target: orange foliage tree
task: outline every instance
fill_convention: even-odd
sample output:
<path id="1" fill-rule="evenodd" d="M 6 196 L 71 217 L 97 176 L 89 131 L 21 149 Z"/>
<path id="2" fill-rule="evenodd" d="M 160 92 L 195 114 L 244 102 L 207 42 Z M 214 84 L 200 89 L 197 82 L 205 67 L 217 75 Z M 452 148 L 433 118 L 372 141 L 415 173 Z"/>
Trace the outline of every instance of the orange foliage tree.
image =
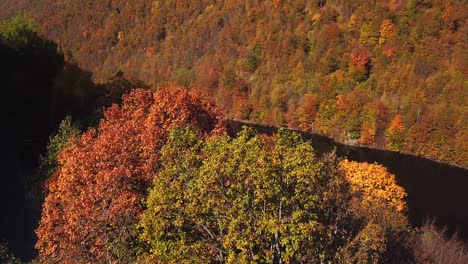
<path id="1" fill-rule="evenodd" d="M 47 185 L 48 194 L 44 203 L 41 221 L 37 230 L 38 240 L 36 246 L 39 251 L 40 259 L 47 262 L 76 263 L 93 263 L 116 260 L 128 262 L 121 257 L 136 256 L 138 247 L 135 243 L 137 234 L 135 223 L 144 207 L 142 202 L 158 167 L 159 151 L 164 144 L 170 129 L 188 124 L 198 129 L 200 134 L 205 136 L 224 133 L 224 127 L 218 111 L 213 104 L 203 102 L 197 92 L 174 86 L 168 86 L 155 92 L 139 89 L 134 90 L 123 96 L 122 106 L 114 105 L 105 111 L 105 117 L 100 123 L 98 128 L 89 130 L 59 154 L 59 167 Z"/>
<path id="2" fill-rule="evenodd" d="M 404 139 L 404 135 L 403 135 L 405 128 L 403 123 L 403 119 L 401 114 L 397 114 L 391 123 L 390 126 L 387 131 L 386 136 L 387 144 L 387 148 L 391 150 L 398 151 L 403 147 Z"/>
<path id="3" fill-rule="evenodd" d="M 354 48 L 352 51 L 350 58 L 352 64 L 360 68 L 367 68 L 370 61 L 371 55 L 369 51 L 368 51 L 364 48 Z"/>
<path id="4" fill-rule="evenodd" d="M 299 126 L 302 130 L 311 131 L 313 128 L 313 122 L 315 118 L 317 111 L 317 95 L 313 94 L 305 94 L 300 102 L 300 104 L 297 110 Z"/>
<path id="5" fill-rule="evenodd" d="M 360 82 L 366 80 L 369 76 L 371 65 L 371 53 L 365 48 L 359 47 L 352 49 L 350 56 L 350 62 L 349 73 L 352 78 L 356 81 Z"/>

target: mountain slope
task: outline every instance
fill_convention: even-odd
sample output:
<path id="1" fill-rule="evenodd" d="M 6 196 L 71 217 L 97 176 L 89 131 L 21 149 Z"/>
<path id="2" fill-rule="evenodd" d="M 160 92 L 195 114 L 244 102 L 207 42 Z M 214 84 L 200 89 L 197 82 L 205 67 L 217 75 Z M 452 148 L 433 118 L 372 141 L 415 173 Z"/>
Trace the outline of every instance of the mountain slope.
<path id="1" fill-rule="evenodd" d="M 229 117 L 288 126 L 327 135 L 344 142 L 407 152 L 468 167 L 468 93 L 466 77 L 468 70 L 466 1 L 418 0 L 403 0 L 315 1 L 293 0 L 257 1 L 253 0 L 151 1 L 84 1 L 11 1 L 7 0 L 0 3 L 0 18 L 8 18 L 23 9 L 37 21 L 42 32 L 49 38 L 57 42 L 80 66 L 93 71 L 95 79 L 103 81 L 121 70 L 128 77 L 142 80 L 152 85 L 163 82 L 175 82 L 182 85 L 190 85 L 214 97 Z"/>

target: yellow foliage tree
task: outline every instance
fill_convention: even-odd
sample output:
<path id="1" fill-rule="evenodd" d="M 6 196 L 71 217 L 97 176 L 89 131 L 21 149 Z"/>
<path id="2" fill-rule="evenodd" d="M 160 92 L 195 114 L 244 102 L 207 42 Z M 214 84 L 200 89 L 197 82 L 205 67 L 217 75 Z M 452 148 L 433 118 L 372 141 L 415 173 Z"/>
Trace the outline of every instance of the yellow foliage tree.
<path id="1" fill-rule="evenodd" d="M 403 212 L 406 207 L 406 203 L 404 200 L 406 194 L 403 188 L 397 185 L 394 175 L 388 172 L 384 166 L 377 164 L 361 163 L 345 160 L 340 163 L 340 167 L 344 172 L 348 181 L 350 182 L 352 191 L 357 193 L 362 198 L 363 206 L 373 206 L 373 204 L 378 203 L 385 202 L 391 206 L 399 212 Z"/>
<path id="2" fill-rule="evenodd" d="M 383 165 L 356 162 L 345 160 L 340 162 L 339 167 L 349 184 L 352 198 L 349 207 L 351 213 L 356 219 L 360 219 L 361 222 L 355 230 L 355 234 L 353 238 L 348 241 L 338 254 L 339 263 L 392 263 L 392 259 L 402 259 L 405 249 L 408 245 L 408 239 L 409 225 L 406 217 L 404 213 L 406 210 L 406 203 L 404 200 L 406 194 L 403 188 L 397 185 L 393 174 L 389 173 Z M 359 222 L 353 221 L 351 225 Z"/>
<path id="3" fill-rule="evenodd" d="M 385 19 L 380 26 L 380 32 L 379 43 L 380 45 L 384 43 L 385 43 L 386 40 L 391 38 L 395 36 L 396 34 L 396 27 L 391 20 L 387 19 Z"/>

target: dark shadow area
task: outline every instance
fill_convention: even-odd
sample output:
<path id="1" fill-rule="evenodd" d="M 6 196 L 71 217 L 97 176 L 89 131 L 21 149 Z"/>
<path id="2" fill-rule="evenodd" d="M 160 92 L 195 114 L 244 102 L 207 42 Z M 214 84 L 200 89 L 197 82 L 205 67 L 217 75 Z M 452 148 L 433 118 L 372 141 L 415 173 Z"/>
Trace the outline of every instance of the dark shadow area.
<path id="1" fill-rule="evenodd" d="M 0 38 L 1 77 L 0 81 L 3 94 L 1 104 L 3 108 L 2 127 L 2 171 L 0 187 L 0 210 L 2 214 L 0 221 L 0 237 L 7 240 L 12 253 L 25 260 L 31 260 L 36 254 L 33 248 L 35 241 L 34 231 L 40 216 L 40 208 L 27 193 L 27 184 L 37 163 L 37 157 L 43 147 L 54 124 L 50 109 L 53 81 L 62 68 L 64 61 L 63 56 L 57 52 L 57 47 L 54 43 L 41 39 L 36 35 L 31 35 L 28 44 L 15 46 Z"/>
<path id="2" fill-rule="evenodd" d="M 98 126 L 99 121 L 103 116 L 103 110 L 115 103 L 120 105 L 122 95 L 135 88 L 142 88 L 149 89 L 149 86 L 140 81 L 126 79 L 123 73 L 119 72 L 102 84 L 96 84 L 93 79 L 91 72 L 83 70 L 76 63 L 65 62 L 63 70 L 57 77 L 54 82 L 52 99 L 50 107 L 53 111 L 53 118 L 56 124 L 64 119 L 65 115 L 69 115 L 84 129 L 90 127 Z"/>
<path id="3" fill-rule="evenodd" d="M 463 168 L 453 166 L 412 155 L 404 154 L 390 151 L 359 147 L 348 146 L 337 142 L 329 138 L 311 133 L 297 131 L 304 139 L 312 141 L 312 145 L 319 155 L 330 151 L 336 148 L 338 157 L 344 157 L 355 161 L 372 163 L 376 162 L 385 166 L 392 173 L 396 175 L 397 183 L 404 188 L 407 194 L 408 214 L 411 223 L 415 226 L 422 226 L 427 219 L 435 218 L 436 225 L 441 227 L 446 226 L 449 233 L 457 232 L 463 240 L 468 241 L 468 193 L 466 189 L 468 185 L 468 170 Z M 277 131 L 278 127 L 256 124 L 238 120 L 227 120 L 229 134 L 233 136 L 240 131 L 244 124 L 255 129 L 258 133 L 271 135 Z"/>
<path id="4" fill-rule="evenodd" d="M 32 260 L 37 254 L 34 245 L 37 239 L 34 231 L 37 227 L 40 216 L 41 207 L 40 202 L 31 196 L 31 185 L 34 181 L 39 155 L 45 151 L 49 136 L 56 131 L 61 120 L 68 115 L 83 128 L 96 125 L 102 116 L 103 109 L 113 103 L 119 103 L 122 94 L 127 92 L 133 87 L 148 87 L 140 82 L 126 80 L 122 73 L 118 73 L 105 84 L 98 85 L 94 83 L 91 72 L 83 70 L 73 63 L 67 62 L 55 43 L 46 40 L 34 33 L 26 32 L 28 40 L 20 45 L 0 38 L 0 86 L 2 90 L 1 104 L 2 108 L 1 126 L 2 168 L 0 179 L 0 239 L 5 239 L 12 253 L 25 261 Z"/>

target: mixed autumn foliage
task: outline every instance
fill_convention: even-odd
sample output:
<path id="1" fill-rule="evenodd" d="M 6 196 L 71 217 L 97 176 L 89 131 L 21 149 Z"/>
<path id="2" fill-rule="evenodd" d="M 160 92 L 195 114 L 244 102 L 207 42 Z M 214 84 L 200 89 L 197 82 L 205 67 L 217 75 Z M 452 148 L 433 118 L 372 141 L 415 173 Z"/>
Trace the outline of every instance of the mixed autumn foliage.
<path id="1" fill-rule="evenodd" d="M 277 1 L 273 3 L 217 1 L 200 2 L 195 5 L 156 1 L 150 5 L 164 17 L 155 48 L 145 48 L 145 62 L 138 61 L 138 52 L 127 56 L 136 64 L 154 63 L 162 72 L 152 72 L 152 80 L 139 76 L 140 68 L 117 60 L 111 65 L 123 65 L 116 73 L 97 59 L 80 54 L 66 45 L 79 44 L 79 50 L 89 45 L 86 41 L 61 43 L 69 60 L 93 60 L 88 66 L 108 82 L 100 85 L 93 84 L 90 72 L 85 72 L 56 52 L 54 44 L 41 39 L 30 20 L 22 16 L 0 26 L 0 44 L 10 55 L 51 65 L 43 69 L 53 96 L 72 100 L 74 106 L 66 109 L 67 101 L 57 108 L 79 113 L 85 108 L 93 117 L 80 117 L 86 124 L 94 126 L 82 134 L 68 116 L 61 124 L 57 133 L 51 137 L 45 155 L 41 156 L 37 183 L 45 196 L 36 245 L 41 263 L 191 263 L 234 263 L 257 262 L 284 263 L 464 263 L 468 258 L 462 242 L 429 225 L 415 230 L 409 225 L 406 215 L 405 192 L 383 166 L 338 159 L 333 153 L 317 157 L 311 145 L 295 134 L 281 130 L 270 139 L 245 128 L 235 138 L 226 135 L 220 110 L 212 103 L 204 100 L 202 94 L 213 95 L 229 117 L 245 118 L 319 132 L 345 141 L 409 152 L 464 165 L 466 136 L 464 63 L 459 61 L 457 46 L 465 19 L 456 12 L 457 3 L 447 2 L 448 8 L 435 1 L 394 1 L 387 5 L 376 1 L 369 3 L 376 11 L 415 17 L 408 21 L 408 32 L 402 35 L 400 16 L 375 18 L 359 17 L 360 6 L 336 1 L 300 2 Z M 429 69 L 422 64 L 406 65 L 404 76 L 390 77 L 388 71 L 394 73 L 416 56 L 423 61 L 429 54 L 417 55 L 431 43 L 419 44 L 428 36 L 425 27 L 413 34 L 415 25 L 428 12 L 444 12 L 441 34 L 447 34 L 446 23 L 456 41 L 449 45 L 450 61 Z M 187 30 L 190 22 L 195 30 L 212 30 L 202 15 L 219 15 L 222 20 L 215 20 L 219 31 L 213 32 L 213 44 L 185 41 L 193 32 Z M 124 80 L 121 70 L 132 77 L 144 79 L 150 83 L 173 81 L 193 88 L 164 84 L 153 90 L 136 89 L 120 98 L 129 88 L 142 82 Z M 119 45 L 127 40 L 126 31 L 117 31 L 114 54 L 101 42 L 101 59 L 123 51 Z M 0 245 L 0 260 L 9 263 L 18 262 L 2 241 Z M 76 7 L 81 3 L 65 1 L 50 7 Z M 116 13 L 123 14 L 134 5 L 127 1 L 124 7 L 117 5 Z M 416 90 L 403 90 L 397 82 L 415 84 Z M 91 13 L 105 1 L 86 3 Z M 114 30 L 105 18 L 95 26 Z M 420 93 L 414 102 L 404 97 L 413 91 Z M 130 26 L 136 26 L 147 16 L 142 12 Z M 219 35 L 233 37 L 229 29 L 239 33 L 235 39 L 218 39 Z M 19 6 L 28 9 L 28 2 L 18 1 L 10 12 Z M 65 20 L 83 19 L 70 12 Z M 267 19 L 262 7 L 274 15 L 272 20 Z M 407 106 L 418 104 L 417 115 Z M 390 59 L 384 63 L 379 56 L 379 51 Z M 426 89 L 437 89 L 427 98 Z M 446 21 L 445 12 L 456 18 Z M 113 8 L 119 1 L 114 1 L 105 8 Z M 95 106 L 110 106 L 102 112 Z M 239 20 L 244 14 L 250 24 Z M 393 87 L 382 83 L 378 74 Z M 336 52 L 327 57 L 320 52 Z M 30 101 L 34 94 L 24 93 Z M 4 1 L 0 6 L 7 6 L 12 2 Z M 371 33 L 379 23 L 378 33 Z M 82 35 L 87 40 L 92 31 Z M 94 34 L 97 43 L 103 40 Z M 333 62 L 324 64 L 325 57 Z M 258 29 L 274 31 L 261 33 Z"/>
<path id="2" fill-rule="evenodd" d="M 457 240 L 448 241 L 439 235 L 412 229 L 406 217 L 405 191 L 396 184 L 395 177 L 380 165 L 341 160 L 332 153 L 317 157 L 310 143 L 302 140 L 299 136 L 283 129 L 272 137 L 261 136 L 246 127 L 235 137 L 227 136 L 219 111 L 215 106 L 202 100 L 198 92 L 173 85 L 152 91 L 137 89 L 123 96 L 122 105 L 114 105 L 107 109 L 97 129 L 90 129 L 81 135 L 71 136 L 60 152 L 56 169 L 46 184 L 46 194 L 41 221 L 37 232 L 39 240 L 36 245 L 40 253 L 38 261 L 42 263 L 102 263 L 251 263 L 320 263 L 329 261 L 339 263 L 384 263 L 406 261 L 420 263 L 444 254 L 427 251 L 431 246 L 446 244 L 463 259 L 466 254 Z M 433 233 L 433 227 L 427 227 Z"/>
<path id="3" fill-rule="evenodd" d="M 212 104 L 202 102 L 197 93 L 180 87 L 170 86 L 154 92 L 142 90 L 135 90 L 124 96 L 122 106 L 114 105 L 106 110 L 104 116 L 97 129 L 90 129 L 78 138 L 74 138 L 70 144 L 64 148 L 58 157 L 59 167 L 47 183 L 47 195 L 44 202 L 41 222 L 37 232 L 39 239 L 37 246 L 42 257 L 49 261 L 70 263 L 75 262 L 93 262 L 121 255 L 120 248 L 136 239 L 134 229 L 137 218 L 144 208 L 143 199 L 158 167 L 159 153 L 171 128 L 189 124 L 199 129 L 201 135 L 211 135 L 223 133 L 222 120 L 218 118 L 219 114 Z"/>
<path id="4" fill-rule="evenodd" d="M 151 85 L 170 81 L 186 86 L 192 86 L 213 97 L 228 117 L 287 126 L 316 132 L 345 142 L 412 153 L 466 167 L 468 158 L 468 121 L 466 76 L 467 72 L 466 1 L 450 0 L 361 0 L 357 1 L 295 0 L 260 1 L 217 0 L 189 1 L 172 0 L 166 1 L 107 0 L 100 1 L 4 0 L 0 5 L 0 17 L 7 18 L 19 11 L 26 11 L 39 23 L 41 32 L 60 45 L 68 57 L 72 57 L 82 68 L 92 71 L 97 80 L 106 80 L 120 70 L 132 79 L 139 79 Z M 400 120 L 403 129 L 392 129 L 394 119 Z"/>
<path id="5" fill-rule="evenodd" d="M 143 239 L 149 244 L 150 252 L 147 262 L 178 263 L 307 263 L 335 262 L 384 263 L 390 261 L 402 261 L 409 258 L 409 246 L 404 237 L 410 230 L 404 214 L 404 191 L 395 184 L 393 175 L 388 174 L 383 168 L 375 165 L 344 161 L 340 164 L 331 154 L 320 161 L 316 156 L 310 144 L 301 140 L 299 136 L 282 130 L 271 140 L 266 140 L 245 128 L 236 138 L 218 137 L 200 141 L 191 129 L 173 130 L 161 154 L 161 169 L 154 179 L 152 188 L 147 201 L 147 208 L 142 217 Z M 370 196 L 362 186 L 380 186 L 381 192 L 371 197 L 372 209 L 367 204 Z M 351 177 L 369 172 L 379 175 L 374 179 L 361 178 L 349 182 L 346 177 Z M 374 236 L 375 240 L 368 241 L 367 236 Z M 364 239 L 366 246 L 361 245 Z"/>

